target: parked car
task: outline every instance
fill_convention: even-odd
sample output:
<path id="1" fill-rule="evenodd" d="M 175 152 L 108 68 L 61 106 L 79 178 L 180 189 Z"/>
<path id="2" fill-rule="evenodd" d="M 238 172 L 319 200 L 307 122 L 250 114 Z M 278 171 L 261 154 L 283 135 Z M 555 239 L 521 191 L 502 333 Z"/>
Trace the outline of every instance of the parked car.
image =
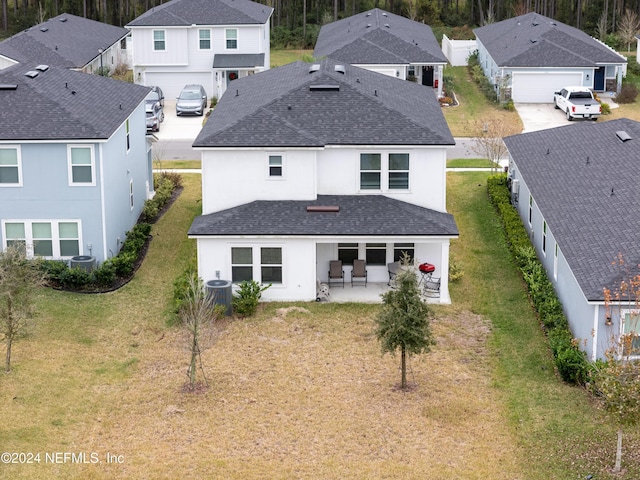
<path id="1" fill-rule="evenodd" d="M 161 88 L 157 86 L 151 86 L 151 90 L 145 98 L 145 104 L 152 103 L 159 103 L 164 108 L 164 96 Z"/>
<path id="2" fill-rule="evenodd" d="M 563 88 L 559 91 L 554 93 L 554 102 L 555 108 L 565 112 L 567 120 L 570 121 L 577 117 L 592 119 L 596 121 L 601 114 L 601 105 L 594 97 L 592 92 L 589 88 L 580 86 L 568 87 Z"/>
<path id="3" fill-rule="evenodd" d="M 147 130 L 150 130 L 157 133 L 160 129 L 160 123 L 164 121 L 164 115 L 163 108 L 159 101 L 145 103 L 146 117 L 146 124 Z"/>
<path id="4" fill-rule="evenodd" d="M 207 96 L 203 86 L 195 84 L 191 84 L 184 87 L 177 99 L 176 108 L 176 113 L 178 116 L 184 114 L 194 114 L 202 116 L 203 115 L 207 105 Z"/>

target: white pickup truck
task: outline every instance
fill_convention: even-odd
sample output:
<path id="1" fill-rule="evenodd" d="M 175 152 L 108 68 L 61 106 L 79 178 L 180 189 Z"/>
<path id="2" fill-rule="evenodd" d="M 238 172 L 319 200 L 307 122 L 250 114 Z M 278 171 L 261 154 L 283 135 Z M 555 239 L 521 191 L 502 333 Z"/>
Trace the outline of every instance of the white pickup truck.
<path id="1" fill-rule="evenodd" d="M 577 86 L 573 87 L 564 87 L 559 91 L 554 93 L 554 104 L 556 109 L 561 109 L 566 115 L 568 122 L 577 117 L 593 119 L 595 122 L 601 114 L 601 105 L 594 97 L 592 91 L 586 87 Z"/>

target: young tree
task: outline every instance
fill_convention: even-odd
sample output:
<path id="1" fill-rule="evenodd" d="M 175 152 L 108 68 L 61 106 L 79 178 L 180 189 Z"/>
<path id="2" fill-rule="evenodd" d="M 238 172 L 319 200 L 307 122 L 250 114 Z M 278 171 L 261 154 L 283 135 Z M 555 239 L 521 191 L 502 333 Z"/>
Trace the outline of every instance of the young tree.
<path id="1" fill-rule="evenodd" d="M 188 286 L 184 300 L 180 307 L 179 313 L 185 332 L 190 356 L 190 360 L 187 375 L 189 379 L 188 386 L 191 391 L 195 390 L 198 385 L 198 379 L 197 372 L 199 367 L 203 375 L 204 385 L 209 386 L 204 371 L 201 354 L 213 341 L 215 337 L 215 322 L 220 317 L 221 308 L 215 304 L 215 297 L 206 293 L 202 280 L 196 275 L 191 275 L 188 280 Z"/>
<path id="2" fill-rule="evenodd" d="M 5 371 L 10 373 L 12 348 L 14 341 L 23 333 L 27 322 L 33 315 L 33 305 L 36 288 L 43 284 L 43 276 L 36 263 L 25 258 L 24 249 L 17 246 L 9 246 L 4 252 L 0 252 L 0 333 L 4 338 L 6 347 L 5 366 Z"/>
<path id="3" fill-rule="evenodd" d="M 428 305 L 422 300 L 418 286 L 416 274 L 414 269 L 405 264 L 402 271 L 396 276 L 396 288 L 390 290 L 382 295 L 383 304 L 376 318 L 376 327 L 375 334 L 381 344 L 383 353 L 395 354 L 398 349 L 401 354 L 401 389 L 407 389 L 406 372 L 406 362 L 407 354 L 417 354 L 429 352 L 431 347 L 435 344 L 429 323 L 430 310 Z"/>
<path id="4" fill-rule="evenodd" d="M 482 158 L 488 158 L 492 163 L 492 169 L 498 170 L 500 160 L 506 158 L 508 152 L 506 146 L 503 141 L 503 137 L 510 134 L 509 128 L 502 120 L 494 119 L 494 120 L 481 122 L 481 125 L 477 125 L 475 128 L 482 131 L 481 136 L 476 138 L 474 143 L 471 149 Z"/>
<path id="5" fill-rule="evenodd" d="M 631 43 L 634 39 L 636 34 L 640 28 L 640 21 L 635 11 L 626 8 L 625 12 L 620 19 L 618 23 L 618 34 L 623 41 L 627 43 L 628 51 L 629 53 Z"/>

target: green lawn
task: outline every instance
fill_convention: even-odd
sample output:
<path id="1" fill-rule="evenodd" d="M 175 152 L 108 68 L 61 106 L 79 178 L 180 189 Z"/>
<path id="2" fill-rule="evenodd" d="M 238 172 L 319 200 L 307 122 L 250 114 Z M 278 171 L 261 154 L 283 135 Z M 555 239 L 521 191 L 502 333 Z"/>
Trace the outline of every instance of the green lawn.
<path id="1" fill-rule="evenodd" d="M 172 282 L 194 254 L 194 242 L 184 235 L 200 207 L 200 181 L 197 175 L 185 175 L 185 191 L 153 230 L 154 237 L 145 262 L 129 285 L 109 294 L 80 295 L 42 289 L 37 300 L 38 318 L 26 336 L 13 346 L 13 373 L 0 377 L 0 446 L 12 452 L 95 452 L 102 464 L 46 463 L 2 466 L 2 477 L 14 479 L 215 478 L 227 479 L 356 478 L 539 480 L 560 479 L 640 479 L 640 435 L 625 436 L 624 475 L 613 477 L 608 471 L 615 448 L 615 430 L 583 390 L 565 385 L 555 375 L 550 354 L 486 195 L 486 173 L 448 173 L 448 210 L 454 214 L 462 236 L 452 243 L 451 254 L 464 271 L 463 279 L 452 287 L 453 306 L 436 306 L 433 327 L 438 343 L 430 354 L 411 359 L 411 379 L 418 387 L 409 393 L 397 392 L 399 358 L 382 355 L 372 333 L 376 305 L 299 303 L 264 303 L 254 318 L 229 321 L 202 358 L 212 388 L 198 395 L 182 394 L 188 360 L 185 336 L 168 322 Z M 106 463 L 107 454 L 122 455 L 123 463 Z"/>

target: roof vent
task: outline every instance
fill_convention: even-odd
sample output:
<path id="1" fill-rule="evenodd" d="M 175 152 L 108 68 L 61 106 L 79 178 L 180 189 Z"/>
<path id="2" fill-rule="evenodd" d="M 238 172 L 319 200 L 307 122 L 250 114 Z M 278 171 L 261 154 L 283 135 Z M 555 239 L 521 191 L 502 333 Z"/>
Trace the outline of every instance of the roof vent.
<path id="1" fill-rule="evenodd" d="M 384 13 L 383 11 L 382 16 L 387 17 L 388 17 L 388 15 L 385 11 Z"/>
<path id="2" fill-rule="evenodd" d="M 390 25 L 387 23 L 384 24 L 384 25 L 386 28 L 390 28 Z"/>
<path id="3" fill-rule="evenodd" d="M 533 38 L 529 40 L 531 41 L 530 42 L 533 44 L 537 43 L 538 41 L 537 39 Z"/>
<path id="4" fill-rule="evenodd" d="M 37 71 L 32 70 L 27 72 L 24 75 L 30 78 L 34 78 L 38 76 L 39 72 Z"/>
<path id="5" fill-rule="evenodd" d="M 341 207 L 337 206 L 325 206 L 319 205 L 317 206 L 307 206 L 306 209 L 307 212 L 334 213 L 339 212 Z"/>
<path id="6" fill-rule="evenodd" d="M 337 91 L 341 90 L 339 85 L 319 84 L 317 85 L 310 85 L 309 87 L 310 91 Z"/>
<path id="7" fill-rule="evenodd" d="M 61 17 L 59 21 L 65 23 L 63 22 L 67 22 L 67 18 L 65 17 L 62 18 Z"/>
<path id="8" fill-rule="evenodd" d="M 49 68 L 49 66 L 44 64 L 40 64 L 42 65 L 35 66 L 36 70 L 43 72 L 47 71 Z"/>
<path id="9" fill-rule="evenodd" d="M 370 24 L 367 24 L 366 28 L 369 28 L 373 25 L 369 23 Z"/>
<path id="10" fill-rule="evenodd" d="M 319 71 L 320 69 L 320 64 L 312 64 L 309 68 L 309 73 L 313 73 Z"/>
<path id="11" fill-rule="evenodd" d="M 344 65 L 336 65 L 335 64 L 334 69 L 337 73 L 345 74 L 346 70 Z"/>
<path id="12" fill-rule="evenodd" d="M 538 26 L 539 24 L 540 23 L 536 20 L 535 19 L 532 23 L 533 26 Z"/>
<path id="13" fill-rule="evenodd" d="M 366 18 L 367 17 L 371 16 L 371 12 L 367 12 L 366 14 Z"/>
<path id="14" fill-rule="evenodd" d="M 43 27 L 41 28 L 40 29 L 41 32 L 46 32 L 48 31 L 48 27 Z"/>
<path id="15" fill-rule="evenodd" d="M 623 142 L 625 142 L 630 140 L 633 138 L 625 131 L 616 131 L 616 136 Z"/>
<path id="16" fill-rule="evenodd" d="M 17 85 L 15 84 L 0 84 L 0 90 L 15 90 L 17 89 Z"/>

